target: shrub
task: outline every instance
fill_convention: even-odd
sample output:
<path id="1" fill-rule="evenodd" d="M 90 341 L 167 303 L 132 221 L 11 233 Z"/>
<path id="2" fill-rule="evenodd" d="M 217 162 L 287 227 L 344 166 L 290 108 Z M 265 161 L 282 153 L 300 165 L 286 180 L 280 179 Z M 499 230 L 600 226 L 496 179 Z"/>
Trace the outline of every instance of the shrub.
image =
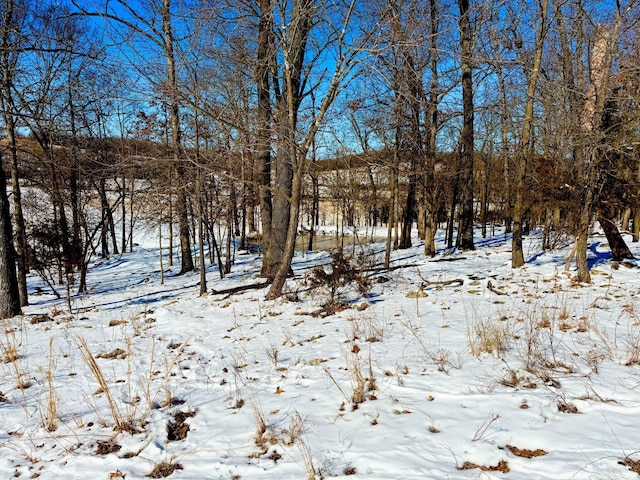
<path id="1" fill-rule="evenodd" d="M 319 265 L 313 268 L 309 282 L 312 288 L 320 288 L 326 292 L 327 299 L 318 315 L 323 316 L 331 315 L 345 308 L 347 304 L 345 296 L 354 283 L 357 293 L 364 296 L 371 290 L 371 281 L 365 274 L 368 259 L 366 255 L 361 253 L 356 259 L 345 256 L 341 248 L 331 252 L 331 261 L 329 265 L 329 271 L 325 270 L 325 266 Z"/>

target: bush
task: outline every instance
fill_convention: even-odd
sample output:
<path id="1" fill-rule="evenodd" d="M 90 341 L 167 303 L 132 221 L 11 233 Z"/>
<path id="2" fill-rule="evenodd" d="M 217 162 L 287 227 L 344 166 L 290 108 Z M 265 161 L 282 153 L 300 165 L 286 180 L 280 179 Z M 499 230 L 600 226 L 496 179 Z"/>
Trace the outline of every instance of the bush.
<path id="1" fill-rule="evenodd" d="M 313 268 L 309 282 L 312 288 L 319 288 L 324 290 L 328 298 L 318 315 L 323 316 L 331 315 L 347 307 L 345 295 L 354 283 L 356 291 L 361 295 L 367 295 L 371 289 L 371 281 L 365 274 L 368 263 L 368 257 L 361 253 L 356 259 L 345 256 L 341 248 L 331 252 L 331 261 L 329 265 L 329 271 L 325 270 L 325 266 L 319 265 Z"/>

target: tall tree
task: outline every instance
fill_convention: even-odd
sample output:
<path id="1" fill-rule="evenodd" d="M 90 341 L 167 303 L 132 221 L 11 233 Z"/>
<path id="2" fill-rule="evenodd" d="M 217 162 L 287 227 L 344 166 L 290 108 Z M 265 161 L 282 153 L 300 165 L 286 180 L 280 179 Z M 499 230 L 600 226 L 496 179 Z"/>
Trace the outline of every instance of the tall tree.
<path id="1" fill-rule="evenodd" d="M 535 43 L 532 66 L 528 74 L 526 98 L 522 128 L 516 156 L 516 165 L 515 169 L 516 177 L 514 186 L 515 192 L 515 198 L 513 214 L 512 253 L 512 268 L 518 268 L 525 264 L 522 241 L 522 232 L 525 208 L 524 201 L 524 194 L 527 165 L 533 159 L 533 137 L 534 105 L 536 89 L 541 69 L 543 51 L 549 26 L 549 12 L 550 0 L 540 0 L 538 7 L 538 16 L 536 24 Z"/>
<path id="2" fill-rule="evenodd" d="M 460 157 L 459 186 L 461 199 L 460 228 L 460 237 L 458 241 L 458 246 L 466 251 L 475 249 L 473 234 L 474 226 L 474 147 L 474 102 L 473 95 L 474 91 L 473 82 L 473 32 L 471 20 L 470 0 L 458 0 L 459 14 L 458 22 L 460 34 L 460 60 L 462 80 L 463 124 L 460 136 Z"/>
<path id="3" fill-rule="evenodd" d="M 262 275 L 272 278 L 275 273 L 276 257 L 271 245 L 272 229 L 272 215 L 273 205 L 271 191 L 271 171 L 272 167 L 271 142 L 271 121 L 272 117 L 270 76 L 274 60 L 273 17 L 273 9 L 272 0 L 258 0 L 259 14 L 257 60 L 255 71 L 258 101 L 257 106 L 257 153 L 260 175 L 260 208 L 262 223 L 263 254 Z"/>
<path id="4" fill-rule="evenodd" d="M 326 12 L 312 0 L 294 0 L 289 10 L 281 10 L 281 23 L 277 42 L 280 48 L 281 61 L 279 80 L 273 84 L 277 110 L 274 117 L 278 149 L 276 159 L 276 177 L 273 183 L 273 208 L 271 230 L 271 247 L 279 251 L 282 247 L 282 253 L 267 297 L 271 299 L 279 297 L 282 293 L 286 278 L 290 271 L 295 248 L 304 176 L 307 163 L 306 158 L 324 118 L 348 76 L 356 65 L 356 60 L 362 51 L 359 45 L 350 45 L 348 41 L 350 32 L 348 28 L 354 14 L 356 2 L 352 0 L 348 3 L 325 6 Z M 324 38 L 324 47 L 332 46 L 337 55 L 332 60 L 334 68 L 319 106 L 312 114 L 305 134 L 298 131 L 298 115 L 307 85 L 307 78 L 303 73 L 309 70 L 320 57 L 316 54 L 310 65 L 306 56 L 312 28 L 319 23 L 319 19 L 324 12 L 326 22 L 323 29 L 318 29 L 319 38 Z M 285 224 L 286 228 L 283 245 L 280 230 Z M 338 6 L 338 11 L 328 8 Z M 309 87 L 318 89 L 316 84 Z M 280 7 L 287 7 L 285 2 Z"/>
<path id="5" fill-rule="evenodd" d="M 151 64 L 144 66 L 134 64 L 138 71 L 145 72 L 146 79 L 156 86 L 164 95 L 168 108 L 171 130 L 171 142 L 173 153 L 173 161 L 177 178 L 177 186 L 176 205 L 179 227 L 181 258 L 180 274 L 194 270 L 194 264 L 191 248 L 187 199 L 186 159 L 184 151 L 180 118 L 181 102 L 181 93 L 179 88 L 176 47 L 173 22 L 174 16 L 172 0 L 161 0 L 161 2 L 150 2 L 148 10 L 142 13 L 136 5 L 124 0 L 116 0 L 113 4 L 105 3 L 103 8 L 93 11 L 89 11 L 75 0 L 72 0 L 75 7 L 79 10 L 80 14 L 108 20 L 126 29 L 125 38 L 129 34 L 140 37 L 158 50 L 164 59 L 165 67 L 164 72 L 159 76 L 155 76 L 155 70 Z M 149 61 L 143 51 L 132 51 L 136 58 L 141 61 Z"/>
<path id="6" fill-rule="evenodd" d="M 5 0 L 2 6 L 2 20 L 0 38 L 0 73 L 2 77 L 2 85 L 0 96 L 11 165 L 11 177 L 14 215 L 15 219 L 15 243 L 18 266 L 17 275 L 21 306 L 26 306 L 28 302 L 27 281 L 28 266 L 27 255 L 27 240 L 26 229 L 22 204 L 22 194 L 20 185 L 18 153 L 16 135 L 16 105 L 13 91 L 19 54 L 24 47 L 22 43 L 22 24 L 26 12 L 13 0 Z"/>
<path id="7" fill-rule="evenodd" d="M 423 182 L 423 200 L 422 204 L 424 215 L 424 254 L 430 256 L 436 255 L 435 238 L 437 227 L 437 221 L 439 194 L 435 179 L 435 170 L 437 150 L 437 140 L 439 116 L 438 109 L 440 94 L 438 39 L 440 32 L 440 0 L 430 0 L 430 26 L 429 37 L 430 81 L 428 107 L 426 113 L 426 135 L 425 160 Z"/>

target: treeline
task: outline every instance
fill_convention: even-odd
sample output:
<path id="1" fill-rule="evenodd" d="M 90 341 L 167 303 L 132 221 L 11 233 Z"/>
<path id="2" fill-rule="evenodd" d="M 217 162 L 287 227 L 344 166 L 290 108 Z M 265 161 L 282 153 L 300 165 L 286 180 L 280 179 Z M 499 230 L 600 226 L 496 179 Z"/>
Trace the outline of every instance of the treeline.
<path id="1" fill-rule="evenodd" d="M 587 0 L 492 1 L 448 0 L 339 0 L 331 3 L 308 0 L 140 0 L 46 2 L 31 0 L 4 0 L 0 6 L 0 97 L 4 130 L 0 187 L 0 205 L 0 318 L 15 315 L 27 302 L 26 273 L 56 265 L 51 282 L 84 291 L 89 258 L 130 249 L 134 218 L 142 211 L 174 230 L 179 241 L 180 274 L 196 269 L 193 251 L 216 253 L 221 276 L 231 268 L 230 241 L 261 233 L 263 249 L 262 275 L 271 283 L 268 298 L 279 297 L 289 273 L 301 216 L 309 217 L 312 230 L 317 224 L 326 168 L 335 159 L 348 159 L 358 194 L 351 197 L 340 188 L 345 221 L 355 221 L 349 198 L 359 198 L 370 207 L 367 222 L 388 224 L 386 267 L 391 249 L 411 246 L 411 228 L 417 222 L 426 255 L 435 255 L 435 232 L 446 225 L 449 246 L 474 249 L 474 225 L 501 221 L 512 234 L 513 268 L 525 264 L 521 238 L 528 228 L 544 224 L 544 247 L 551 248 L 558 234 L 574 237 L 578 281 L 588 282 L 587 241 L 592 222 L 599 220 L 618 258 L 629 256 L 615 225 L 633 229 L 635 241 L 640 233 L 638 138 L 640 87 L 639 1 L 602 2 Z M 202 292 L 206 291 L 205 254 L 199 255 Z M 38 189 L 20 189 L 28 182 Z"/>

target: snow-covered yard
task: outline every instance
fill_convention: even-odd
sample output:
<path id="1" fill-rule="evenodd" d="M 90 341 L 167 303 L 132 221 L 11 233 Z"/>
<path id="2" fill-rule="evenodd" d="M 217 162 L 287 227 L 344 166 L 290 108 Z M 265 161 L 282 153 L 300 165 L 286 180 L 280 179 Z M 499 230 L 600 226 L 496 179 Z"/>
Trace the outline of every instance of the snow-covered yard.
<path id="1" fill-rule="evenodd" d="M 534 235 L 525 246 L 530 262 L 521 270 L 510 269 L 510 243 L 501 235 L 478 242 L 476 251 L 423 257 L 419 242 L 413 249 L 394 252 L 392 271 L 370 271 L 371 292 L 360 296 L 352 285 L 337 290 L 350 307 L 327 316 L 317 314 L 328 295 L 324 288 L 309 289 L 312 266 L 332 261 L 324 251 L 294 258 L 295 279 L 289 280 L 287 298 L 265 302 L 266 289 L 197 297 L 198 273 L 178 277 L 168 272 L 161 286 L 156 248 L 144 243 L 134 252 L 93 265 L 88 280 L 90 293 L 72 299 L 72 312 L 33 277 L 31 303 L 24 316 L 5 321 L 0 339 L 0 478 L 131 479 L 169 475 L 177 479 L 303 479 L 307 478 L 428 479 L 504 478 L 519 479 L 638 479 L 640 453 L 640 280 L 636 265 L 618 264 L 610 260 L 604 237 L 593 236 L 592 285 L 575 285 L 563 266 L 570 247 L 543 254 Z M 213 266 L 208 277 L 210 291 L 259 282 L 260 260 L 252 255 L 238 255 L 231 275 L 220 281 Z M 629 243 L 637 256 L 640 246 Z"/>

